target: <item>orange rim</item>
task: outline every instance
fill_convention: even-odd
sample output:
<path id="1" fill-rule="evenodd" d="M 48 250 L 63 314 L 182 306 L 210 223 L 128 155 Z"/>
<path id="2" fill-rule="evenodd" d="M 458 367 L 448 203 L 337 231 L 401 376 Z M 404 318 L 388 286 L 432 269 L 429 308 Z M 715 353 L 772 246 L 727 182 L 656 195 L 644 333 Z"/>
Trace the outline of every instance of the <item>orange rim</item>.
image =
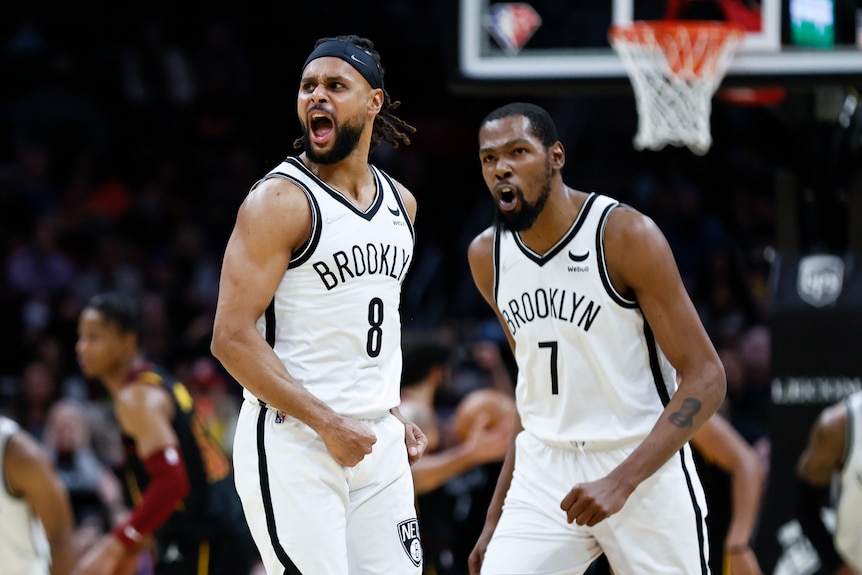
<path id="1" fill-rule="evenodd" d="M 672 71 L 675 75 L 686 69 L 698 76 L 715 69 L 711 66 L 705 66 L 725 45 L 729 39 L 740 41 L 745 33 L 744 27 L 736 23 L 719 21 L 660 20 L 656 21 L 637 21 L 627 25 L 613 25 L 608 32 L 612 44 L 620 42 L 631 45 L 639 44 L 644 48 L 658 46 L 666 55 Z M 704 42 L 702 54 L 692 54 L 692 44 Z"/>

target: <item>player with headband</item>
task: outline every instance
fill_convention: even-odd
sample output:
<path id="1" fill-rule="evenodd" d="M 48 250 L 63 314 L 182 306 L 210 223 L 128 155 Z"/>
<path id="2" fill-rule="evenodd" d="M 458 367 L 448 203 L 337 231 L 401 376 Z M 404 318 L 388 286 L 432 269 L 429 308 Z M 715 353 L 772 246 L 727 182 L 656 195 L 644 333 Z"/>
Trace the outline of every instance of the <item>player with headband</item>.
<path id="1" fill-rule="evenodd" d="M 297 111 L 303 134 L 294 144 L 302 153 L 285 159 L 254 184 L 241 206 L 224 257 L 212 346 L 213 353 L 245 390 L 233 450 L 237 484 L 247 519 L 269 575 L 295 574 L 418 575 L 422 572 L 422 556 L 410 466 L 422 455 L 428 439 L 398 412 L 402 363 L 400 307 L 401 287 L 413 257 L 416 199 L 404 186 L 368 161 L 377 143 L 407 144 L 413 128 L 390 113 L 397 106 L 383 88 L 383 69 L 372 41 L 354 36 L 319 39 L 303 67 L 298 86 Z"/>

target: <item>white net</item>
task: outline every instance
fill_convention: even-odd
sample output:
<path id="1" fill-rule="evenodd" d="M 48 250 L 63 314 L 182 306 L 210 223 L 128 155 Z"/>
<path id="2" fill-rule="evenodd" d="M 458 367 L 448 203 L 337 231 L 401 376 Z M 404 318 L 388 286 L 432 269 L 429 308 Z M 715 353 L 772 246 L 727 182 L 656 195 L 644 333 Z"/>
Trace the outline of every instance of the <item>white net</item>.
<path id="1" fill-rule="evenodd" d="M 743 37 L 743 31 L 739 26 L 720 22 L 661 21 L 657 22 L 637 22 L 631 25 L 611 28 L 610 42 L 620 56 L 632 83 L 638 114 L 638 129 L 633 145 L 638 149 L 661 150 L 665 145 L 686 146 L 695 154 L 702 155 L 708 151 L 712 143 L 710 120 L 713 96 L 722 80 Z"/>

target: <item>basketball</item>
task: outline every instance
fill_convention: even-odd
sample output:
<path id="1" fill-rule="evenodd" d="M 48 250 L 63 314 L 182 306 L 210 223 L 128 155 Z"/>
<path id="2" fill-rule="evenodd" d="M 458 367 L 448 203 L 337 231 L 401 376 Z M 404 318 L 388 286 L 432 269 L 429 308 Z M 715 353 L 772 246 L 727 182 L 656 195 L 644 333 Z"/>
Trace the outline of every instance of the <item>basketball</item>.
<path id="1" fill-rule="evenodd" d="M 513 423 L 516 407 L 514 398 L 508 394 L 497 389 L 483 388 L 471 392 L 458 403 L 453 418 L 453 428 L 458 439 L 462 441 L 467 437 L 474 426 L 477 418 L 482 414 L 488 414 L 488 421 L 484 429 L 491 429 L 503 425 L 511 427 Z"/>

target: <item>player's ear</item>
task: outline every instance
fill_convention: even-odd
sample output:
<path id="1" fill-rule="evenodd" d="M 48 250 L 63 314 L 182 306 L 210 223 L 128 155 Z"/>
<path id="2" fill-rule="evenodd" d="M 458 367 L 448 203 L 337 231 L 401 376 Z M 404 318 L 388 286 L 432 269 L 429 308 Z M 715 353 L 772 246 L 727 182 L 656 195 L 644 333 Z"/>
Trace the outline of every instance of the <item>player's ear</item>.
<path id="1" fill-rule="evenodd" d="M 375 114 L 379 114 L 380 110 L 381 110 L 385 100 L 385 95 L 383 90 L 378 88 L 379 89 L 373 89 L 370 100 L 368 105 L 369 111 Z"/>
<path id="2" fill-rule="evenodd" d="M 139 337 L 135 332 L 130 331 L 120 334 L 120 340 L 122 343 L 123 347 L 132 353 L 138 348 L 140 344 Z"/>
<path id="3" fill-rule="evenodd" d="M 563 144 L 557 140 L 548 150 L 552 167 L 553 168 L 559 170 L 565 165 L 565 150 Z"/>

